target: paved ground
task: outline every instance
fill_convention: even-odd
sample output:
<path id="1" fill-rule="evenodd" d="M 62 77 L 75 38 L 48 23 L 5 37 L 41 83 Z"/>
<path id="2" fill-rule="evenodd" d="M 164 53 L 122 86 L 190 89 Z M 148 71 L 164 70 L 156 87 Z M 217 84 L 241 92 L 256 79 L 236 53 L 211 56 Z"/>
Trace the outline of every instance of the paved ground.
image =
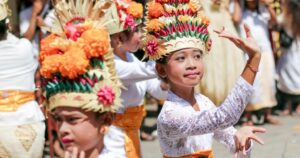
<path id="1" fill-rule="evenodd" d="M 252 154 L 252 158 L 300 158 L 300 117 L 278 117 L 282 123 L 279 125 L 268 125 L 262 126 L 267 129 L 267 134 L 260 134 L 259 136 L 265 141 L 265 145 L 261 146 L 262 145 L 255 144 Z M 153 142 L 148 142 L 142 141 L 142 150 L 144 158 L 158 158 L 162 157 L 159 149 L 159 145 L 157 140 Z M 232 158 L 233 156 L 228 152 L 227 152 L 226 148 L 217 143 L 214 143 L 213 150 L 214 148 L 215 158 Z M 146 120 L 147 125 L 152 124 L 156 121 L 150 120 Z"/>

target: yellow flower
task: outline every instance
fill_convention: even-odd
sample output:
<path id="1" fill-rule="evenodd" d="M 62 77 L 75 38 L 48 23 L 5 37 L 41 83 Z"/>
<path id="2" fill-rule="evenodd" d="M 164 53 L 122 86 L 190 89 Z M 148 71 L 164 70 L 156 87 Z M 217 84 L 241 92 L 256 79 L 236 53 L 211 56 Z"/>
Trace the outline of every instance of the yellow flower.
<path id="1" fill-rule="evenodd" d="M 142 4 L 134 2 L 131 2 L 129 6 L 126 10 L 127 14 L 128 14 L 136 18 L 142 18 L 143 16 L 143 8 Z"/>
<path id="2" fill-rule="evenodd" d="M 184 23 L 190 20 L 190 16 L 184 15 L 179 15 L 178 18 L 179 21 Z"/>
<path id="3" fill-rule="evenodd" d="M 157 19 L 152 19 L 154 20 L 150 20 L 147 24 L 147 29 L 149 32 L 158 31 L 162 28 L 164 27 L 164 23 Z"/>
<path id="4" fill-rule="evenodd" d="M 202 19 L 202 23 L 206 25 L 209 25 L 210 24 L 210 20 L 205 16 L 203 16 Z"/>
<path id="5" fill-rule="evenodd" d="M 189 7 L 192 11 L 193 12 L 197 12 L 199 8 L 197 5 L 198 4 L 193 3 L 195 2 L 190 1 L 188 5 L 189 5 Z"/>

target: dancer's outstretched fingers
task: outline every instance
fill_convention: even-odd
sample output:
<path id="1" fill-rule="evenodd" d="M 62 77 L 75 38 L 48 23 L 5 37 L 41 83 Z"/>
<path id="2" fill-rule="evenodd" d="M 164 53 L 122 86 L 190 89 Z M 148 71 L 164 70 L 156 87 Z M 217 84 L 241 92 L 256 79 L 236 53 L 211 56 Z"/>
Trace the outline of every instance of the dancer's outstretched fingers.
<path id="1" fill-rule="evenodd" d="M 264 141 L 260 138 L 254 134 L 253 134 L 249 137 L 258 143 L 262 145 L 264 145 Z"/>

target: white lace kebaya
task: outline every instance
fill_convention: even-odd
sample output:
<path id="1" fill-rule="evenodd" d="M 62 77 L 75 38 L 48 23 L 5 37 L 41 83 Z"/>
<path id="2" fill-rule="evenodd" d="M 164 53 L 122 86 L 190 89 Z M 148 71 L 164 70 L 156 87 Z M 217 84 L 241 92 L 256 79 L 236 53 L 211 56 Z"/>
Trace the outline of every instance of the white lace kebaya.
<path id="1" fill-rule="evenodd" d="M 158 119 L 157 125 L 158 129 L 158 136 L 162 153 L 166 156 L 171 157 L 178 157 L 192 154 L 199 151 L 211 150 L 212 146 L 213 138 L 219 142 L 227 146 L 232 153 L 234 153 L 236 149 L 234 140 L 234 136 L 236 129 L 232 126 L 237 123 L 253 91 L 253 87 L 241 77 L 240 77 L 229 95 L 221 106 L 217 107 L 206 97 L 200 94 L 194 94 L 200 109 L 200 111 L 195 111 L 191 105 L 188 102 L 169 91 L 168 95 Z M 251 143 L 251 148 L 247 151 L 247 155 L 243 157 L 242 153 L 238 153 L 238 158 L 249 157 L 252 146 Z"/>

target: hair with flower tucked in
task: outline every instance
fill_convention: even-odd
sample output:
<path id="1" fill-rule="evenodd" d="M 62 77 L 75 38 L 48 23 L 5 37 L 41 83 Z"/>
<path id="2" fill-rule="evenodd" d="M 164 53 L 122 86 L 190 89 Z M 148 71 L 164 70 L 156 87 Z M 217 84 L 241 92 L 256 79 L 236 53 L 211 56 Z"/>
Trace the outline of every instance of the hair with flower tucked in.
<path id="1" fill-rule="evenodd" d="M 40 72 L 43 78 L 43 86 L 42 84 L 43 93 L 46 99 L 47 109 L 52 110 L 57 107 L 61 106 L 81 108 L 88 111 L 101 112 L 115 112 L 121 105 L 120 95 L 121 89 L 121 83 L 116 74 L 115 70 L 113 53 L 110 44 L 110 38 L 109 33 L 105 27 L 105 23 L 101 20 L 108 9 L 113 4 L 113 0 L 81 0 L 73 1 L 59 0 L 54 6 L 57 19 L 53 27 L 45 28 L 52 33 L 41 41 L 41 48 L 39 58 L 41 65 Z"/>
<path id="2" fill-rule="evenodd" d="M 208 31 L 209 19 L 201 14 L 201 6 L 197 0 L 153 0 L 148 2 L 146 7 L 147 9 L 145 32 L 143 42 L 144 44 L 145 56 L 152 60 L 158 60 L 166 56 L 170 53 L 181 49 L 188 48 L 194 48 L 202 50 L 204 52 L 208 52 L 211 46 L 211 42 Z"/>

